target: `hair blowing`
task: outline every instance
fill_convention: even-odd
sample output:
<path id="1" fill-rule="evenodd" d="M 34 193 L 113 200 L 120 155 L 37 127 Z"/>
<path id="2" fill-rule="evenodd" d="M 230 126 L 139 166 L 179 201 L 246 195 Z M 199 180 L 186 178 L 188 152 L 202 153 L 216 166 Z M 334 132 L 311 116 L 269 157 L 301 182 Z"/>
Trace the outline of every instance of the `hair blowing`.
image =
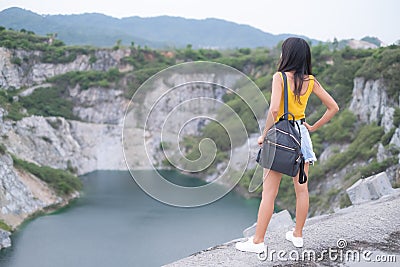
<path id="1" fill-rule="evenodd" d="M 292 37 L 285 40 L 282 44 L 282 55 L 279 62 L 278 71 L 288 72 L 290 71 L 294 71 L 294 90 L 295 98 L 300 104 L 300 95 L 305 75 L 312 75 L 311 54 L 310 47 L 306 41 L 301 38 Z"/>

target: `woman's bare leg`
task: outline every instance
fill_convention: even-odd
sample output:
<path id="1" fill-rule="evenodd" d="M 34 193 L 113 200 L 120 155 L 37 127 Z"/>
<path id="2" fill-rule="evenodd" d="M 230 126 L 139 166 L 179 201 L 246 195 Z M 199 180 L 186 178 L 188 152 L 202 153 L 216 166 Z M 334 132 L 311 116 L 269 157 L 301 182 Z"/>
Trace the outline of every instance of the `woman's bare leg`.
<path id="1" fill-rule="evenodd" d="M 260 203 L 258 214 L 256 229 L 255 235 L 252 241 L 257 244 L 264 242 L 264 238 L 268 225 L 273 213 L 274 209 L 274 205 L 275 199 L 277 195 L 280 183 L 282 176 L 282 174 L 275 171 L 264 169 L 264 175 L 263 186 L 262 199 Z"/>
<path id="2" fill-rule="evenodd" d="M 297 176 L 293 178 L 293 179 L 296 196 L 296 225 L 293 234 L 296 237 L 302 237 L 302 231 L 307 217 L 309 206 L 308 182 L 301 184 L 298 181 L 298 176 Z M 309 164 L 310 163 L 306 163 L 304 167 L 304 171 L 308 177 Z"/>

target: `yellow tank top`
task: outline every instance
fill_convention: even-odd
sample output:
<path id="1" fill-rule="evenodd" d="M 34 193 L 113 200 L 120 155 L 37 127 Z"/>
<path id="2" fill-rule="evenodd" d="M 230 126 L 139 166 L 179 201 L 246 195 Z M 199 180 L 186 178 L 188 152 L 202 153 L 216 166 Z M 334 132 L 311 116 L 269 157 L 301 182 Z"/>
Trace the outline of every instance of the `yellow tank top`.
<path id="1" fill-rule="evenodd" d="M 313 75 L 309 75 L 309 84 L 307 90 L 304 95 L 300 95 L 300 98 L 301 104 L 295 99 L 295 95 L 293 91 L 291 89 L 289 82 L 288 83 L 288 111 L 294 115 L 295 116 L 295 120 L 299 120 L 305 118 L 305 112 L 308 100 L 313 88 L 314 84 L 314 77 Z M 277 121 L 283 116 L 284 112 L 284 92 L 282 89 L 282 93 L 280 107 L 276 121 Z M 280 71 L 279 73 L 283 81 L 282 73 Z M 288 118 L 291 119 L 291 116 Z"/>

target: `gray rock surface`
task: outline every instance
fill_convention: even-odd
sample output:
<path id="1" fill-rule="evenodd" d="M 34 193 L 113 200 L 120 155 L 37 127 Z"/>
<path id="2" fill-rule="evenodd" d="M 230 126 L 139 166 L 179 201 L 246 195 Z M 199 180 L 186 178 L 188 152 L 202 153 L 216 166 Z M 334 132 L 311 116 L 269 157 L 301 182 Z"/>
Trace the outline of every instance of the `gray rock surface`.
<path id="1" fill-rule="evenodd" d="M 215 86 L 214 84 L 229 86 L 233 86 L 240 77 L 238 74 L 233 75 L 229 74 L 200 73 L 196 75 L 181 73 L 174 73 L 167 77 L 155 79 L 154 84 L 149 85 L 145 94 L 141 91 L 134 97 L 125 121 L 124 135 L 129 136 L 133 136 L 127 141 L 126 147 L 131 148 L 126 154 L 131 166 L 135 166 L 138 168 L 148 168 L 152 166 L 162 167 L 162 161 L 167 153 L 170 159 L 176 156 L 181 157 L 181 151 L 176 149 L 179 145 L 177 140 L 183 136 L 188 135 L 198 135 L 201 128 L 213 118 L 216 116 L 218 108 L 222 106 L 222 97 L 225 93 L 226 89 L 220 86 Z M 171 144 L 171 149 L 160 150 L 160 145 L 161 141 Z M 143 142 L 143 133 L 145 136 L 145 143 L 146 149 L 142 149 L 139 142 Z M 143 114 L 143 111 L 149 111 L 148 114 Z M 191 83 L 187 81 L 202 81 Z M 170 123 L 165 123 L 168 118 Z"/>
<path id="2" fill-rule="evenodd" d="M 10 237 L 11 233 L 7 231 L 5 231 L 1 229 L 0 230 L 0 251 L 2 248 L 6 248 L 11 246 L 11 241 Z"/>
<path id="3" fill-rule="evenodd" d="M 399 148 L 400 148 L 400 128 L 397 128 L 394 133 L 390 142 L 389 145 L 395 146 Z M 399 155 L 399 164 L 400 162 L 400 153 Z"/>
<path id="4" fill-rule="evenodd" d="M 46 207 L 59 204 L 63 202 L 62 198 L 56 195 L 54 191 L 44 182 L 30 174 L 17 169 L 13 165 L 13 161 L 10 155 L 4 154 L 0 156 L 0 219 L 7 223 L 9 225 L 14 228 L 17 226 L 30 215 L 38 211 L 42 210 Z"/>
<path id="5" fill-rule="evenodd" d="M 124 95 L 124 91 L 110 88 L 90 88 L 86 90 L 80 90 L 79 85 L 74 88 L 70 88 L 69 92 L 74 104 L 73 111 L 74 115 L 78 117 L 82 121 L 91 123 L 104 124 L 122 125 L 124 117 L 129 100 Z"/>
<path id="6" fill-rule="evenodd" d="M 386 150 L 382 143 L 379 143 L 378 145 L 377 160 L 379 163 L 382 162 L 390 157 L 391 154 Z"/>
<path id="7" fill-rule="evenodd" d="M 388 97 L 386 87 L 382 79 L 374 80 L 366 80 L 363 78 L 359 77 L 354 79 L 353 98 L 349 108 L 354 114 L 356 114 L 361 121 L 366 123 L 379 122 L 384 128 L 385 132 L 390 131 L 393 126 L 394 101 Z"/>
<path id="8" fill-rule="evenodd" d="M 8 89 L 14 87 L 14 88 L 29 87 L 42 83 L 48 78 L 72 71 L 83 71 L 94 70 L 105 71 L 115 67 L 124 70 L 128 67 L 124 64 L 121 64 L 121 59 L 130 54 L 130 49 L 108 50 L 97 50 L 94 55 L 96 59 L 95 63 L 90 63 L 90 55 L 78 55 L 74 61 L 62 64 L 52 63 L 43 63 L 38 60 L 41 56 L 43 52 L 37 51 L 11 50 L 6 48 L 0 47 L 0 87 Z M 21 66 L 10 63 L 14 57 L 22 59 L 26 59 L 29 61 Z"/>
<path id="9" fill-rule="evenodd" d="M 9 155 L 5 154 L 0 156 L 0 204 L 1 214 L 5 215 L 10 214 L 23 214 L 32 213 L 37 210 L 43 207 L 45 204 L 34 196 L 27 186 L 19 179 L 18 173 L 14 170 L 13 165 L 13 160 Z"/>
<path id="10" fill-rule="evenodd" d="M 6 133 L 7 137 L 3 141 L 10 152 L 22 159 L 55 168 L 64 169 L 71 167 L 76 169 L 79 175 L 96 170 L 123 170 L 127 168 L 124 162 L 121 138 L 122 126 L 118 125 L 97 124 L 74 121 L 68 121 L 60 117 L 52 117 L 30 116 L 16 122 L 10 130 Z"/>
<path id="11" fill-rule="evenodd" d="M 388 195 L 395 193 L 395 191 L 392 187 L 388 178 L 385 172 L 382 172 L 378 174 L 364 179 L 360 179 L 354 184 L 346 190 L 347 193 L 353 205 L 354 204 L 359 204 L 367 201 L 374 200 L 378 199 L 383 196 Z"/>
<path id="12" fill-rule="evenodd" d="M 400 208 L 400 191 L 396 190 L 395 194 L 383 197 L 376 201 L 372 201 L 358 205 L 354 205 L 331 214 L 311 218 L 307 220 L 303 233 L 304 241 L 304 247 L 300 249 L 295 248 L 291 243 L 285 240 L 285 233 L 288 229 L 282 229 L 267 232 L 265 242 L 270 257 L 264 261 L 260 261 L 256 254 L 237 251 L 234 246 L 235 242 L 246 239 L 235 240 L 202 251 L 172 263 L 164 265 L 169 267 L 192 266 L 304 266 L 336 266 L 349 264 L 345 260 L 341 262 L 339 260 L 333 261 L 326 257 L 322 260 L 314 259 L 310 260 L 306 259 L 300 262 L 288 259 L 291 254 L 293 258 L 297 252 L 300 256 L 305 251 L 314 250 L 319 258 L 323 250 L 333 249 L 340 251 L 338 244 L 343 246 L 343 253 L 350 249 L 361 252 L 367 249 L 373 251 L 379 250 L 391 255 L 397 255 L 397 263 L 400 258 L 399 234 L 400 226 Z M 288 260 L 279 260 L 276 253 L 271 255 L 272 250 L 278 251 L 283 250 L 287 254 L 281 258 Z M 361 262 L 359 266 L 367 266 L 365 262 Z"/>

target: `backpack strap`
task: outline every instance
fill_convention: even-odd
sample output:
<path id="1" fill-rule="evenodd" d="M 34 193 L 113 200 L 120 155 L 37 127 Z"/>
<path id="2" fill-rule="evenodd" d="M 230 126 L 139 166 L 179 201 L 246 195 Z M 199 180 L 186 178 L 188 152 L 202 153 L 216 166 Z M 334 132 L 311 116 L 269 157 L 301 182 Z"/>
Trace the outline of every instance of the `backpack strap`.
<path id="1" fill-rule="evenodd" d="M 288 120 L 288 92 L 287 77 L 285 73 L 286 72 L 281 71 L 282 77 L 283 77 L 284 87 L 284 119 Z"/>
<path id="2" fill-rule="evenodd" d="M 305 161 L 303 155 L 301 155 L 301 160 L 299 170 L 299 183 L 301 184 L 305 184 L 303 183 L 307 182 L 307 176 L 304 170 Z"/>

